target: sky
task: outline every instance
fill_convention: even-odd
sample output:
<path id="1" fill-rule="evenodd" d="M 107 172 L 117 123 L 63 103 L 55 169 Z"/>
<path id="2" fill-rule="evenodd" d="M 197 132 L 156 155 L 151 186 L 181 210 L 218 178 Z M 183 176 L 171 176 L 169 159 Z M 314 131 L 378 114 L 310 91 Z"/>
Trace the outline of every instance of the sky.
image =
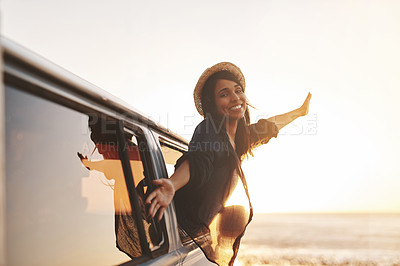
<path id="1" fill-rule="evenodd" d="M 198 78 L 205 69 L 221 61 L 229 61 L 239 66 L 246 77 L 246 94 L 255 109 L 250 109 L 252 122 L 290 111 L 301 106 L 308 92 L 312 93 L 309 115 L 299 118 L 281 130 L 277 138 L 258 148 L 253 157 L 243 163 L 255 212 L 400 212 L 400 121 L 398 117 L 400 111 L 400 1 L 303 0 L 259 1 L 141 1 L 122 0 L 102 1 L 1 0 L 1 30 L 2 34 L 88 81 L 113 94 L 146 114 L 157 122 L 190 140 L 195 127 L 202 119 L 194 107 L 193 90 Z"/>

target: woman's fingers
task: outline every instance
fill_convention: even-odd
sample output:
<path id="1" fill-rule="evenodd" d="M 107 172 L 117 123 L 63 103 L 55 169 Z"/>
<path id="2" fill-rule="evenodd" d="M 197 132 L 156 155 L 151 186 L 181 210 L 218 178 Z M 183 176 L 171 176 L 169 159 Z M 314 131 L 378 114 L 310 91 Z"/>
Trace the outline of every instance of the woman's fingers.
<path id="1" fill-rule="evenodd" d="M 300 108 L 299 107 L 300 113 L 300 115 L 303 116 L 307 115 L 309 111 L 309 107 L 310 101 L 312 94 L 309 92 L 304 102 Z"/>
<path id="2" fill-rule="evenodd" d="M 309 91 L 307 98 L 308 102 L 310 101 L 312 95 Z"/>
<path id="3" fill-rule="evenodd" d="M 164 179 L 156 179 L 151 182 L 156 185 L 161 185 L 163 183 Z"/>
<path id="4" fill-rule="evenodd" d="M 149 216 L 153 218 L 156 216 L 157 212 L 159 212 L 158 219 L 160 220 L 165 210 L 171 202 L 173 198 L 175 191 L 172 182 L 168 179 L 158 179 L 152 181 L 154 185 L 157 185 L 157 187 L 154 191 L 150 193 L 146 200 L 146 204 L 150 204 L 148 212 Z"/>
<path id="5" fill-rule="evenodd" d="M 162 183 L 163 185 L 163 180 L 161 179 L 157 180 L 153 180 L 153 182 L 154 184 L 160 186 L 154 190 L 154 191 L 150 193 L 146 200 L 146 204 L 150 204 L 148 212 L 149 216 L 153 218 L 156 216 L 158 210 L 161 206 L 160 200 L 162 195 L 160 195 L 161 191 Z"/>
<path id="6" fill-rule="evenodd" d="M 150 193 L 146 200 L 146 203 L 149 204 L 151 203 L 153 199 L 157 197 L 157 194 L 159 190 L 159 188 L 157 188 L 152 192 Z M 152 183 L 158 186 L 161 186 L 163 183 L 163 179 L 156 179 L 158 180 L 153 180 Z"/>
<path id="7" fill-rule="evenodd" d="M 153 200 L 150 205 L 149 207 L 148 214 L 149 212 L 149 216 L 154 217 L 154 212 L 155 214 L 154 209 L 156 208 L 157 202 L 156 200 Z"/>
<path id="8" fill-rule="evenodd" d="M 308 112 L 309 106 L 312 94 L 311 95 L 310 91 L 307 97 L 307 114 Z"/>
<path id="9" fill-rule="evenodd" d="M 157 204 L 154 200 L 151 205 L 149 209 L 149 217 L 150 215 L 153 219 L 156 215 L 158 211 L 158 221 L 160 221 L 161 220 L 164 213 L 166 209 L 166 207 L 161 207 L 161 206 L 158 202 Z"/>
<path id="10" fill-rule="evenodd" d="M 161 220 L 166 209 L 166 207 L 161 207 L 161 205 L 157 203 L 156 203 L 153 205 L 152 203 L 151 210 L 149 210 L 149 217 L 150 215 L 153 219 L 156 215 L 158 211 L 158 221 L 160 221 Z"/>
<path id="11" fill-rule="evenodd" d="M 306 100 L 309 104 L 312 94 L 309 92 L 307 96 Z"/>
<path id="12" fill-rule="evenodd" d="M 163 215 L 166 209 L 167 208 L 163 207 L 159 209 L 158 221 L 161 221 Z"/>
<path id="13" fill-rule="evenodd" d="M 151 203 L 153 199 L 157 196 L 157 190 L 154 190 L 154 191 L 150 193 L 146 200 L 146 203 L 149 204 Z"/>

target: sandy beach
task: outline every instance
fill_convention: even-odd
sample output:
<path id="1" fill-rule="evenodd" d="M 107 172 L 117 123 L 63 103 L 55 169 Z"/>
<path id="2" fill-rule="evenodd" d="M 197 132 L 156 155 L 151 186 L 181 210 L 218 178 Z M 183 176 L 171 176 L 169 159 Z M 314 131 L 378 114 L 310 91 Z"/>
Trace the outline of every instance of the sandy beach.
<path id="1" fill-rule="evenodd" d="M 400 265 L 400 214 L 256 214 L 245 235 L 241 247 L 236 265 Z"/>

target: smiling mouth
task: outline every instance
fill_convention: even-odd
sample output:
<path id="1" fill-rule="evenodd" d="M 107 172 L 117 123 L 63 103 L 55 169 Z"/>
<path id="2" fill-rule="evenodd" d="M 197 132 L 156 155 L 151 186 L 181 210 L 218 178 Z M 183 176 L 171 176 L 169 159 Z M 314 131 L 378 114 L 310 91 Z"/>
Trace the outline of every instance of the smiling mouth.
<path id="1" fill-rule="evenodd" d="M 235 106 L 229 108 L 229 110 L 236 111 L 241 109 L 242 107 L 242 106 L 240 103 L 239 105 L 235 105 Z"/>

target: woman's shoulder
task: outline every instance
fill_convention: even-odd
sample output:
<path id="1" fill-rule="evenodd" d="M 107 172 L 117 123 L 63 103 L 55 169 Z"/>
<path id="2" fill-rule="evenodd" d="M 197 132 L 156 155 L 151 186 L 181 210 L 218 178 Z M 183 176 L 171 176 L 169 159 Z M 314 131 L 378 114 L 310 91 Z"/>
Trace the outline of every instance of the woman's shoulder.
<path id="1" fill-rule="evenodd" d="M 218 135 L 222 133 L 223 132 L 221 131 L 226 129 L 222 126 L 225 124 L 218 122 L 218 121 L 208 117 L 206 117 L 198 124 L 195 130 L 195 134 L 197 131 L 198 133 L 207 134 L 213 134 Z"/>
<path id="2" fill-rule="evenodd" d="M 193 134 L 192 140 L 195 139 L 218 139 L 216 138 L 222 135 L 224 129 L 223 124 L 216 121 L 208 117 L 204 119 L 197 125 L 195 130 Z"/>
<path id="3" fill-rule="evenodd" d="M 210 153 L 210 152 L 221 157 L 223 153 L 228 152 L 229 154 L 229 142 L 228 138 L 226 134 L 225 128 L 220 125 L 213 120 L 206 117 L 203 121 L 198 124 L 193 135 L 191 140 L 189 144 L 189 151 L 202 151 Z"/>

